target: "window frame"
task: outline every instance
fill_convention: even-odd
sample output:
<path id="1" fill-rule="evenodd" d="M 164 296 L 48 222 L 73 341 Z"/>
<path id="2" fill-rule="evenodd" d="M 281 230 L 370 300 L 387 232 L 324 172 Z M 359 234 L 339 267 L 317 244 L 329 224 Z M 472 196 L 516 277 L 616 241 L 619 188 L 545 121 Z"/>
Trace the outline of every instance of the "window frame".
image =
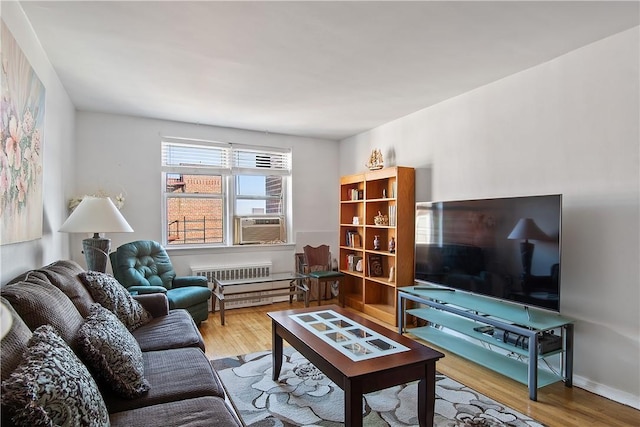
<path id="1" fill-rule="evenodd" d="M 188 249 L 234 247 L 250 247 L 273 245 L 282 246 L 291 244 L 292 216 L 292 148 L 251 145 L 171 137 L 161 137 L 161 163 L 162 245 L 169 249 Z M 247 196 L 237 197 L 236 179 L 238 175 L 282 176 L 282 208 L 279 216 L 283 218 L 285 234 L 284 243 L 248 244 L 236 244 L 236 219 L 239 215 L 236 211 L 237 200 L 246 200 Z M 169 243 L 168 218 L 168 200 L 173 197 L 194 199 L 199 198 L 222 200 L 222 243 L 195 243 L 173 244 Z M 176 173 L 187 175 L 221 175 L 221 194 L 173 193 L 167 191 L 167 174 Z M 191 146 L 195 151 L 199 147 L 222 153 L 218 160 L 203 154 L 204 162 L 186 165 L 177 165 L 171 158 L 170 147 L 180 147 L 188 152 Z M 256 157 L 260 156 L 269 157 L 269 166 L 257 160 L 258 165 L 251 167 L 251 161 L 247 162 L 247 153 L 253 153 Z M 263 214 L 241 215 L 241 217 L 274 217 L 267 212 Z M 269 195 L 251 197 L 257 200 L 269 200 Z M 212 164 L 219 160 L 220 164 Z"/>

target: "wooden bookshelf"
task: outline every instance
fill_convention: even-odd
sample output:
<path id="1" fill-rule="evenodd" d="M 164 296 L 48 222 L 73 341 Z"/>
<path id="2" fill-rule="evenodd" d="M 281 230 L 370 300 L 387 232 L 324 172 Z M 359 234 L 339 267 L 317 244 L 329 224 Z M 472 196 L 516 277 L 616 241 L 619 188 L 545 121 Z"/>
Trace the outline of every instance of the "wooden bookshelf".
<path id="1" fill-rule="evenodd" d="M 347 306 L 354 308 L 392 325 L 396 325 L 397 292 L 396 285 L 403 286 L 413 284 L 414 276 L 415 172 L 413 168 L 397 166 L 342 177 L 340 183 L 339 234 L 340 238 L 339 263 L 340 269 L 346 276 L 343 280 L 344 301 Z M 382 266 L 382 275 L 377 276 L 371 272 L 367 260 L 372 255 L 377 255 Z M 387 216 L 389 222 L 385 224 L 376 224 L 375 217 L 380 214 Z M 395 252 L 389 252 L 389 242 L 393 236 L 395 240 Z M 380 248 L 374 249 L 374 236 L 379 236 Z M 395 274 L 394 280 L 389 280 L 390 270 L 393 266 Z M 361 259 L 361 271 L 356 271 L 357 259 Z"/>

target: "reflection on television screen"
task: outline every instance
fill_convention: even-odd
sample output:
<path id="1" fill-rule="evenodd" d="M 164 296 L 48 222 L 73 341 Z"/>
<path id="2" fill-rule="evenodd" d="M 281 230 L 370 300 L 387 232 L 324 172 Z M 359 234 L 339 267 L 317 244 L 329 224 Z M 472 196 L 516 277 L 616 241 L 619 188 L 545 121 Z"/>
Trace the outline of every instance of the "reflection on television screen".
<path id="1" fill-rule="evenodd" d="M 417 281 L 480 294 L 559 312 L 560 293 L 562 195 L 539 196 L 434 202 L 420 202 L 416 204 L 415 267 L 415 277 Z"/>

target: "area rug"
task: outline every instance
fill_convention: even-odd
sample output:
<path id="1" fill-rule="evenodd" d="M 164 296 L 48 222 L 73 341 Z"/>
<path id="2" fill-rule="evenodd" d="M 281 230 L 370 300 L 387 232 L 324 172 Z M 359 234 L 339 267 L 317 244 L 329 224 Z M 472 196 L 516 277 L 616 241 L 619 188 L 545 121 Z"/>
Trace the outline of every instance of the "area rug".
<path id="1" fill-rule="evenodd" d="M 318 426 L 335 427 L 344 425 L 344 393 L 338 387 L 294 349 L 285 347 L 280 379 L 275 383 L 272 379 L 272 360 L 270 351 L 214 360 L 212 364 L 217 371 L 233 403 L 245 423 L 252 427 Z M 479 393 L 439 373 L 436 379 L 436 395 L 434 425 L 438 427 L 515 426 L 538 427 L 542 424 Z M 363 403 L 363 425 L 368 427 L 397 426 L 417 426 L 417 383 L 415 382 L 364 395 Z"/>

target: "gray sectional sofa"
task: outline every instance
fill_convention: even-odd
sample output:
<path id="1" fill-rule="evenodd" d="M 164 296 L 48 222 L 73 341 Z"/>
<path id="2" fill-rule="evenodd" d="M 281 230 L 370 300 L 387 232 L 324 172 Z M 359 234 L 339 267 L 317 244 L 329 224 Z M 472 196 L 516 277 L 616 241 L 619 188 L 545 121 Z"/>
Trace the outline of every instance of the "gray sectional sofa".
<path id="1" fill-rule="evenodd" d="M 147 323 L 130 331 L 141 350 L 145 378 L 149 390 L 136 397 L 128 398 L 117 393 L 99 377 L 94 380 L 106 408 L 108 420 L 100 423 L 79 421 L 72 423 L 77 425 L 148 426 L 154 425 L 173 426 L 243 426 L 226 396 L 222 385 L 204 352 L 204 342 L 191 316 L 184 310 L 170 310 L 165 294 L 153 294 L 134 297 L 153 318 Z M 1 375 L 3 383 L 2 410 L 2 426 L 14 425 L 15 409 L 8 406 L 4 395 L 5 383 L 15 382 L 16 376 L 10 374 L 23 366 L 27 347 L 31 348 L 36 337 L 43 329 L 42 325 L 51 325 L 82 363 L 86 364 L 78 350 L 78 331 L 90 316 L 95 301 L 86 285 L 80 278 L 84 270 L 72 261 L 59 261 L 42 268 L 26 272 L 3 286 L 0 292 L 3 304 L 8 307 L 13 319 L 11 328 L 1 341 Z"/>

